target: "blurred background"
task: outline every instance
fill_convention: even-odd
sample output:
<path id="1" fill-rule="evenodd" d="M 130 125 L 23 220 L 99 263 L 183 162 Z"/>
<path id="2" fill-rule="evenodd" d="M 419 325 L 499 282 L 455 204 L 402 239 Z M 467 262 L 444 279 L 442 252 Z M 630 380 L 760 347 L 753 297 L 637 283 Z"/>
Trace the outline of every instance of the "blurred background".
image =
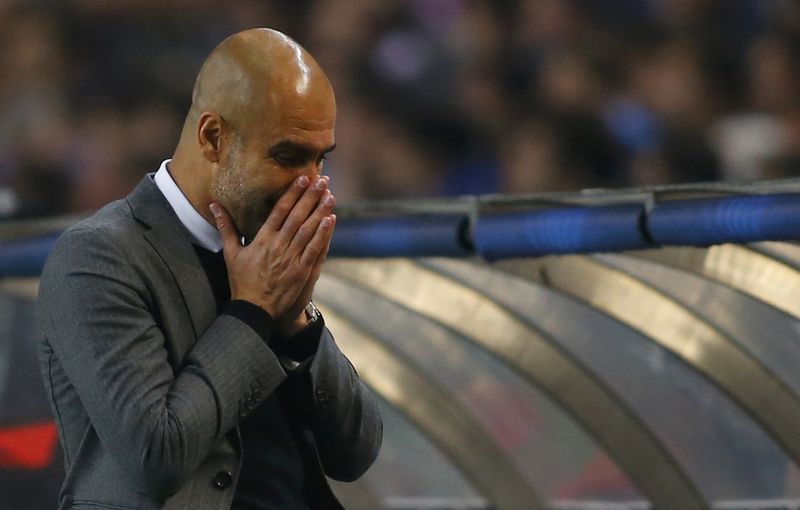
<path id="1" fill-rule="evenodd" d="M 189 101 L 194 77 L 209 50 L 230 33 L 256 26 L 270 26 L 288 33 L 315 55 L 332 80 L 338 97 L 337 150 L 327 165 L 340 201 L 492 193 L 520 193 L 717 180 L 748 180 L 800 174 L 800 4 L 792 0 L 388 0 L 274 0 L 115 0 L 4 0 L 0 8 L 0 218 L 22 218 L 90 211 L 127 193 L 139 179 L 172 153 Z"/>
<path id="2" fill-rule="evenodd" d="M 338 99 L 337 148 L 325 164 L 340 202 L 496 193 L 513 194 L 715 181 L 748 181 L 800 175 L 800 3 L 795 0 L 225 0 L 0 0 L 0 220 L 32 219 L 92 211 L 125 194 L 173 152 L 189 102 L 194 78 L 208 52 L 227 35 L 256 25 L 277 28 L 297 40 L 315 56 L 332 80 Z M 464 297 L 477 288 L 482 297 L 451 325 L 358 283 L 358 266 L 336 261 L 317 289 L 329 319 L 340 316 L 340 331 L 354 323 L 393 351 L 399 365 L 418 367 L 398 388 L 428 380 L 427 393 L 408 390 L 412 402 L 429 399 L 431 416 L 438 417 L 437 388 L 459 402 L 476 425 L 459 436 L 463 449 L 481 457 L 468 436 L 477 429 L 492 439 L 497 457 L 508 456 L 523 479 L 560 510 L 607 508 L 637 510 L 648 508 L 640 479 L 629 479 L 593 437 L 606 410 L 590 408 L 578 425 L 562 401 L 539 389 L 542 367 L 528 380 L 468 342 L 472 333 L 456 331 L 459 324 L 500 325 L 512 322 L 490 305 L 494 302 L 526 319 L 531 339 L 542 332 L 607 386 L 629 408 L 667 449 L 708 501 L 770 500 L 760 506 L 715 505 L 714 509 L 800 509 L 800 440 L 791 456 L 775 443 L 771 430 L 731 402 L 729 394 L 706 380 L 703 363 L 688 363 L 666 345 L 667 331 L 632 328 L 628 319 L 603 308 L 636 296 L 626 313 L 643 315 L 680 304 L 687 314 L 671 321 L 681 335 L 703 325 L 736 339 L 800 395 L 800 247 L 782 244 L 751 250 L 733 247 L 700 253 L 713 262 L 699 269 L 670 252 L 665 260 L 629 254 L 545 261 L 549 279 L 540 282 L 541 266 L 528 268 L 522 281 L 482 266 L 450 261 L 404 267 L 404 262 L 381 263 L 376 270 L 401 275 L 403 281 L 459 282 L 454 291 L 426 309 L 462 310 Z M 15 282 L 0 270 L 0 510 L 51 508 L 63 474 L 56 432 L 39 379 L 32 322 L 36 281 Z M 452 465 L 464 461 L 425 434 L 434 429 L 397 402 L 382 403 L 387 432 L 382 454 L 360 488 L 372 494 L 350 492 L 349 499 L 367 508 L 418 509 L 488 509 L 503 495 L 476 489 L 474 480 Z M 581 292 L 614 287 L 620 279 L 644 282 L 638 295 L 630 284 L 594 303 Z M 736 286 L 713 272 L 715 259 L 722 266 L 735 255 L 736 276 L 753 275 Z M 381 332 L 409 329 L 421 334 L 380 337 Z M 499 334 L 497 346 L 508 340 L 499 326 L 487 332 Z M 350 346 L 355 356 L 372 340 Z M 337 311 L 339 302 L 362 304 Z"/>

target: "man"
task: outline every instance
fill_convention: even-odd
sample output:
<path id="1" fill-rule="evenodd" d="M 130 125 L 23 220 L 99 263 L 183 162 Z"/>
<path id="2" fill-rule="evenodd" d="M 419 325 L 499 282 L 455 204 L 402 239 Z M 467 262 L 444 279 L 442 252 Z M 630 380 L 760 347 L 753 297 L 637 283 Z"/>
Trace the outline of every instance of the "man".
<path id="1" fill-rule="evenodd" d="M 310 300 L 335 227 L 334 199 L 321 172 L 325 154 L 334 148 L 335 99 L 327 78 L 314 59 L 292 40 L 277 31 L 255 28 L 223 40 L 204 63 L 196 82 L 190 109 L 175 152 L 154 175 L 148 175 L 126 199 L 111 204 L 65 233 L 52 252 L 41 277 L 39 307 L 41 368 L 64 449 L 66 470 L 59 508 L 214 509 L 295 509 L 340 508 L 322 475 L 351 482 L 363 474 L 376 457 L 381 441 L 382 424 L 376 402 L 336 345 Z"/>

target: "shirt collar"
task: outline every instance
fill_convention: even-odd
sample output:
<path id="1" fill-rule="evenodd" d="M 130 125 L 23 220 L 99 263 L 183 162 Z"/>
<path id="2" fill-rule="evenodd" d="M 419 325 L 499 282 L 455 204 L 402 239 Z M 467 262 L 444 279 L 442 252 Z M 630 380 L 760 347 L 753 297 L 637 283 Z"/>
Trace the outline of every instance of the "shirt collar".
<path id="1" fill-rule="evenodd" d="M 217 229 L 200 214 L 189 201 L 175 182 L 169 172 L 168 166 L 172 159 L 167 159 L 162 162 L 159 169 L 155 174 L 153 178 L 156 185 L 165 197 L 181 222 L 191 235 L 193 242 L 203 248 L 216 253 L 223 249 L 223 244 Z"/>

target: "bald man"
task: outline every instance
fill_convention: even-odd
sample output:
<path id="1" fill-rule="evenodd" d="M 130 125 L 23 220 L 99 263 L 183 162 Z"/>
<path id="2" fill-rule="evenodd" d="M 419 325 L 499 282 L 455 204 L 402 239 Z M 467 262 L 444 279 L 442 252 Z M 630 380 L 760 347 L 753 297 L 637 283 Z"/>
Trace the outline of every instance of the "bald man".
<path id="1" fill-rule="evenodd" d="M 324 478 L 354 481 L 373 463 L 381 443 L 382 424 L 376 403 L 334 341 L 311 299 L 336 223 L 328 178 L 321 175 L 325 155 L 334 148 L 335 99 L 329 81 L 314 59 L 292 40 L 277 31 L 258 29 L 235 34 L 216 47 L 198 74 L 189 111 L 175 153 L 123 200 L 114 202 L 67 231 L 53 249 L 41 277 L 39 308 L 41 369 L 64 448 L 66 472 L 58 508 L 203 509 L 340 509 Z"/>

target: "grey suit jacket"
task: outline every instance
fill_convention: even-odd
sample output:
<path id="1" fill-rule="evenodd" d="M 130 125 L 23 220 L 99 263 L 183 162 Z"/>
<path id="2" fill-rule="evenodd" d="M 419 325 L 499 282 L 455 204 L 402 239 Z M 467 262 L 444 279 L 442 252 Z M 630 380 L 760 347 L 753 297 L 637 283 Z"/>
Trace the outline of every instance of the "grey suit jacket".
<path id="1" fill-rule="evenodd" d="M 114 202 L 64 233 L 51 253 L 41 277 L 39 302 L 40 366 L 65 453 L 66 477 L 61 491 L 59 508 L 229 509 L 243 456 L 236 426 L 288 376 L 278 359 L 257 333 L 235 317 L 217 314 L 210 285 L 183 226 L 149 176 L 126 199 Z M 382 436 L 382 424 L 376 402 L 325 329 L 311 366 L 310 427 L 323 472 L 334 479 L 351 481 L 361 476 L 377 456 Z M 214 486 L 219 473 L 231 473 L 232 483 L 227 489 Z"/>

